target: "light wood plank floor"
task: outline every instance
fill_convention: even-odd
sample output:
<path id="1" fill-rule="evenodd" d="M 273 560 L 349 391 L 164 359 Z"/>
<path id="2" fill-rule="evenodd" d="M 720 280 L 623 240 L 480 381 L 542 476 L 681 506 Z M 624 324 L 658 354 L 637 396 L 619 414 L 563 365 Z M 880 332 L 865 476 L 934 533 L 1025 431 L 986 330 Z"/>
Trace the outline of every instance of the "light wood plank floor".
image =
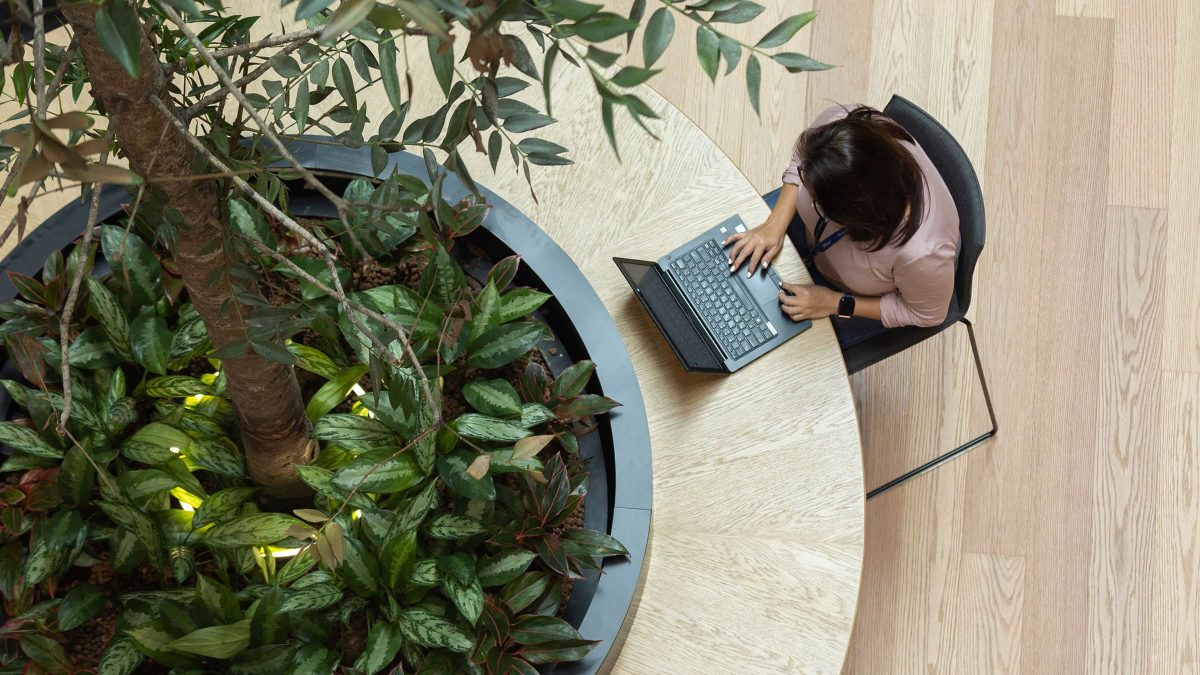
<path id="1" fill-rule="evenodd" d="M 794 135 L 831 101 L 883 106 L 892 93 L 906 95 L 940 119 L 963 143 L 981 175 L 988 207 L 988 244 L 979 268 L 973 314 L 1002 429 L 997 440 L 868 504 L 867 562 L 847 673 L 1174 673 L 1200 670 L 1200 265 L 1200 118 L 1192 108 L 1200 99 L 1200 2 L 1190 0 L 779 0 L 742 32 L 755 39 L 783 15 L 814 7 L 821 16 L 792 46 L 841 67 L 830 72 L 791 77 L 765 67 L 761 120 L 745 105 L 740 77 L 711 86 L 695 62 L 693 40 L 682 34 L 662 62 L 669 72 L 654 85 L 715 139 L 763 193 L 776 185 Z M 986 421 L 965 335 L 950 334 L 855 377 L 868 483 L 873 486 L 982 430 Z"/>

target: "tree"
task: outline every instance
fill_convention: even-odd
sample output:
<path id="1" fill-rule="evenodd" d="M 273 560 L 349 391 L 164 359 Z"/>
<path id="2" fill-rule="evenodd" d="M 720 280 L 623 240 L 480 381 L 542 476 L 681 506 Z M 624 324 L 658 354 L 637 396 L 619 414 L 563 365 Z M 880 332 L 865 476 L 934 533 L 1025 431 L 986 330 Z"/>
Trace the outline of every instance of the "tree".
<path id="1" fill-rule="evenodd" d="M 31 124 L 11 130 L 7 139 L 20 151 L 11 158 L 8 194 L 32 182 L 25 200 L 35 197 L 50 176 L 89 183 L 136 183 L 139 200 L 163 205 L 174 228 L 157 238 L 177 270 L 222 362 L 252 479 L 280 496 L 306 491 L 294 468 L 311 458 L 315 448 L 290 356 L 280 345 L 289 326 L 250 321 L 266 304 L 256 278 L 238 272 L 254 265 L 254 248 L 229 242 L 233 218 L 250 217 L 223 207 L 228 197 L 239 194 L 332 260 L 337 251 L 278 210 L 286 198 L 278 176 L 290 167 L 337 206 L 348 244 L 361 248 L 347 215 L 352 207 L 289 157 L 287 137 L 311 129 L 329 129 L 325 121 L 309 114 L 310 106 L 330 97 L 337 102 L 327 116 L 350 127 L 335 136 L 351 147 L 370 145 L 376 156 L 405 147 L 436 148 L 448 166 L 463 173 L 459 147 L 470 140 L 496 164 L 506 143 L 520 167 L 568 163 L 562 146 L 529 137 L 517 142 L 512 136 L 550 124 L 549 81 L 559 60 L 588 69 L 602 98 L 602 116 L 615 150 L 614 111 L 623 107 L 639 125 L 655 115 L 630 89 L 658 73 L 652 67 L 673 38 L 676 15 L 696 23 L 699 63 L 713 79 L 723 58 L 730 72 L 748 51 L 745 69 L 749 95 L 757 111 L 761 55 L 783 44 L 814 17 L 810 12 L 786 19 L 752 46 L 717 32 L 717 25 L 752 20 L 763 8 L 748 0 L 709 0 L 686 6 L 662 0 L 643 32 L 644 66 L 626 65 L 614 73 L 609 69 L 620 57 L 611 47 L 630 45 L 646 10 L 645 0 L 636 0 L 628 18 L 576 0 L 486 2 L 345 0 L 330 11 L 331 0 L 300 0 L 295 15 L 311 27 L 249 43 L 250 18 L 224 11 L 216 0 L 65 2 L 60 6 L 74 39 L 68 49 L 45 45 L 42 3 L 11 0 L 17 16 L 34 24 L 33 60 L 20 60 L 19 34 L 11 35 L 8 59 L 13 65 L 14 98 L 31 105 Z M 396 41 L 425 41 L 445 99 L 436 114 L 404 125 L 409 101 L 398 67 Z M 369 140 L 362 135 L 378 113 L 358 104 L 356 91 L 381 81 L 393 106 Z M 69 87 L 76 95 L 86 85 L 95 97 L 89 109 L 46 118 L 47 105 Z M 546 88 L 544 112 L 508 97 L 529 81 L 499 74 L 506 63 Z M 769 57 L 793 72 L 828 67 L 799 54 L 778 51 Z M 330 289 L 358 321 L 382 318 L 348 300 L 333 274 Z M 127 160 L 131 174 L 86 156 L 113 150 Z M 541 73 L 525 42 L 509 30 L 527 33 L 543 50 Z M 455 60 L 454 45 L 463 43 L 473 74 Z M 390 324 L 391 338 L 407 343 L 406 327 Z M 247 171 L 280 157 L 288 167 Z M 69 146 L 54 134 L 55 128 L 70 130 Z M 63 380 L 70 383 L 70 359 L 63 358 Z M 69 386 L 62 420 L 67 420 L 71 403 Z M 72 307 L 62 317 L 67 338 Z M 494 127 L 485 146 L 481 134 Z"/>

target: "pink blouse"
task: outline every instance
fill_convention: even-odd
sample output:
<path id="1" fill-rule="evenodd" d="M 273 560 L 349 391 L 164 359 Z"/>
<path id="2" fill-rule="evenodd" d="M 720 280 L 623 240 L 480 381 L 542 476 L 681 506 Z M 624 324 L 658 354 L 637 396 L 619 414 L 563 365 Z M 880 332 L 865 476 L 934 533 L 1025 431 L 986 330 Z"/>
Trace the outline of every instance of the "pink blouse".
<path id="1" fill-rule="evenodd" d="M 957 250 L 959 241 L 959 219 L 953 199 L 945 183 L 925 151 L 917 144 L 901 142 L 913 154 L 924 174 L 926 187 L 925 214 L 919 229 L 909 241 L 900 246 L 890 245 L 872 252 L 869 243 L 858 243 L 846 237 L 816 257 L 815 264 L 821 275 L 844 290 L 858 295 L 880 296 L 882 322 L 886 327 L 940 325 L 945 319 L 953 292 Z M 813 199 L 799 177 L 798 168 L 800 157 L 796 152 L 783 175 L 783 182 L 798 185 L 797 210 L 805 225 L 810 248 L 814 248 L 814 229 L 818 219 L 812 203 Z M 847 113 L 841 106 L 826 109 L 811 125 L 817 127 L 845 117 Z M 837 231 L 837 223 L 831 221 L 824 232 L 825 236 Z"/>

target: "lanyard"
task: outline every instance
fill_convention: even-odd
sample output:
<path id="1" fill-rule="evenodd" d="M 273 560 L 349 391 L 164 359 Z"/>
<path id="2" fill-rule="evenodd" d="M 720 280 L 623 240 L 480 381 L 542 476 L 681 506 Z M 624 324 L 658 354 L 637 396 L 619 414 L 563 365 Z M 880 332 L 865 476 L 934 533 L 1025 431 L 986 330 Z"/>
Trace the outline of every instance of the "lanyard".
<path id="1" fill-rule="evenodd" d="M 821 216 L 816 226 L 814 234 L 814 239 L 817 243 L 813 252 L 808 259 L 810 263 L 814 260 L 816 255 L 824 252 L 830 248 L 843 238 L 847 233 L 846 229 L 840 229 L 822 240 L 821 238 L 829 222 L 827 218 Z"/>

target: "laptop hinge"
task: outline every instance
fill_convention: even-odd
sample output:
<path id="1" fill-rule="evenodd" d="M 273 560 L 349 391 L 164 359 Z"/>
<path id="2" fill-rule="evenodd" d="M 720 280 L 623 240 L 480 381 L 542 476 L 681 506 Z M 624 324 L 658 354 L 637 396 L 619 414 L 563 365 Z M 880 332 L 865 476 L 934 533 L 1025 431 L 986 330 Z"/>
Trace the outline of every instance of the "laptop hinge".
<path id="1" fill-rule="evenodd" d="M 667 281 L 667 286 L 680 305 L 688 310 L 685 313 L 692 324 L 703 338 L 706 345 L 720 362 L 725 363 L 729 358 L 714 337 L 708 327 L 700 318 L 698 310 L 682 291 L 670 270 L 663 270 L 657 263 L 655 266 Z"/>

